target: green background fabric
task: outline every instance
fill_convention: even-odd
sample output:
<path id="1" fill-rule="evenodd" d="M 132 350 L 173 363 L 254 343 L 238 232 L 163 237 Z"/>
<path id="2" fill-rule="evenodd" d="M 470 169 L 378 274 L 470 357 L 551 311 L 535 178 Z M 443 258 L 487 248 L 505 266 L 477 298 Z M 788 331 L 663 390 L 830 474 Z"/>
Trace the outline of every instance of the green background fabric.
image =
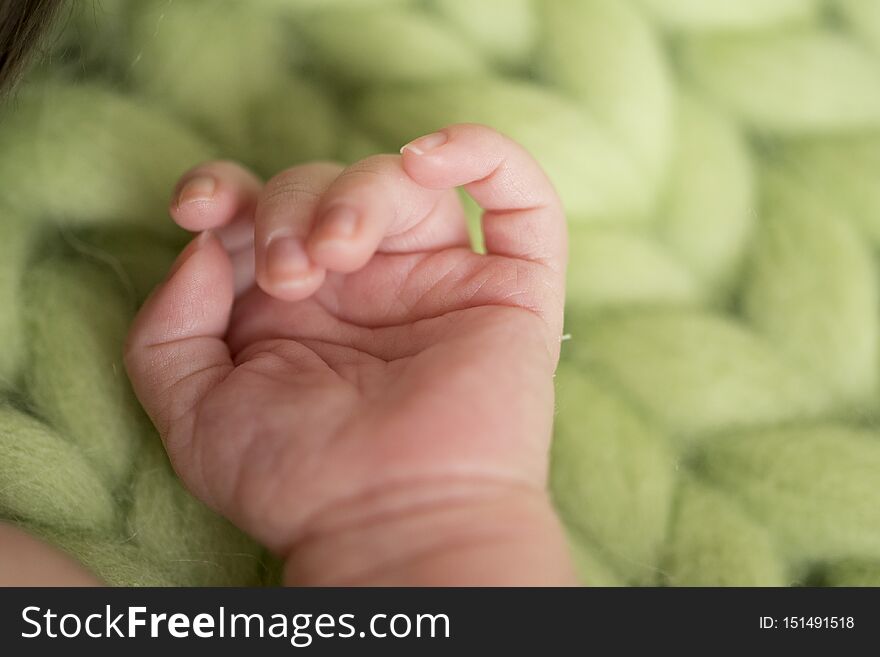
<path id="1" fill-rule="evenodd" d="M 584 583 L 602 585 L 719 585 L 876 584 L 880 579 L 880 446 L 878 248 L 880 241 L 880 2 L 861 0 L 104 0 L 78 2 L 46 44 L 44 55 L 1 112 L 0 136 L 0 515 L 59 544 L 112 584 L 253 585 L 277 581 L 277 564 L 264 551 L 190 497 L 175 480 L 154 430 L 132 395 L 120 362 L 129 319 L 186 239 L 167 218 L 166 203 L 177 175 L 202 160 L 221 157 L 239 160 L 265 175 L 313 158 L 355 161 L 456 121 L 489 123 L 529 147 L 550 174 L 565 204 L 571 235 L 567 333 L 560 370 L 551 482 Z"/>

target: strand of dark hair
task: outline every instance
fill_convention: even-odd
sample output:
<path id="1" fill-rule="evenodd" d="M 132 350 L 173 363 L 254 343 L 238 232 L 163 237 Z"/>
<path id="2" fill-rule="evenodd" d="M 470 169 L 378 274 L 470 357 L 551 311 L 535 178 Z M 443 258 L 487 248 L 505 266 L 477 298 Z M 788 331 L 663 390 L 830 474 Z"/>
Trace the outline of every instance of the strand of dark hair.
<path id="1" fill-rule="evenodd" d="M 29 57 L 52 22 L 64 0 L 0 0 L 0 93 L 8 89 L 17 81 L 24 69 Z"/>

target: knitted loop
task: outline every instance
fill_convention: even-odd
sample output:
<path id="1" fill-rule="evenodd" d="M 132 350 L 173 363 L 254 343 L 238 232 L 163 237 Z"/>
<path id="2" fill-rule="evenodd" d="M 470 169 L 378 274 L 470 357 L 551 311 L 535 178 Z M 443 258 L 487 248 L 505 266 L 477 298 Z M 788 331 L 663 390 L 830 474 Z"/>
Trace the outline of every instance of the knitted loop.
<path id="1" fill-rule="evenodd" d="M 158 439 L 125 382 L 119 359 L 127 323 L 183 242 L 164 215 L 167 196 L 181 171 L 214 156 L 238 159 L 265 175 L 312 158 L 351 161 L 456 121 L 489 123 L 529 147 L 548 172 L 562 197 L 570 222 L 569 320 L 558 382 L 558 417 L 552 455 L 552 491 L 572 537 L 573 553 L 587 583 L 703 585 L 866 584 L 880 581 L 880 439 L 878 435 L 878 249 L 880 233 L 880 4 L 872 0 L 198 0 L 106 0 L 71 17 L 52 57 L 18 93 L 0 121 L 0 305 L 0 378 L 6 399 L 0 407 L 0 513 L 67 549 L 104 578 L 119 584 L 252 584 L 271 580 L 275 568 L 258 547 L 186 494 L 170 470 Z"/>

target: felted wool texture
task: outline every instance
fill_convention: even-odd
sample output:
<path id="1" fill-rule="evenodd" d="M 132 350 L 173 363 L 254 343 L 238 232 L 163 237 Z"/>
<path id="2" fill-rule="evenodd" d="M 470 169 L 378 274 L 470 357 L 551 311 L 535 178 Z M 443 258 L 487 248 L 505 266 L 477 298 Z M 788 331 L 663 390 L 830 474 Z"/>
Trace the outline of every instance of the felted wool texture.
<path id="1" fill-rule="evenodd" d="M 242 161 L 263 175 L 315 158 L 355 161 L 456 121 L 489 123 L 524 144 L 549 173 L 565 205 L 571 237 L 566 322 L 551 461 L 551 492 L 570 536 L 574 561 L 586 585 L 876 585 L 880 580 L 880 400 L 878 396 L 878 248 L 880 244 L 880 3 L 864 0 L 104 0 L 77 3 L 45 47 L 49 52 L 1 111 L 0 143 L 0 515 L 62 547 L 110 583 L 130 585 L 253 585 L 277 582 L 279 565 L 266 552 L 187 494 L 172 472 L 155 431 L 135 401 L 120 362 L 128 322 L 186 239 L 166 216 L 167 198 L 178 175 L 201 160 L 224 157 Z M 479 210 L 465 199 L 472 223 Z"/>

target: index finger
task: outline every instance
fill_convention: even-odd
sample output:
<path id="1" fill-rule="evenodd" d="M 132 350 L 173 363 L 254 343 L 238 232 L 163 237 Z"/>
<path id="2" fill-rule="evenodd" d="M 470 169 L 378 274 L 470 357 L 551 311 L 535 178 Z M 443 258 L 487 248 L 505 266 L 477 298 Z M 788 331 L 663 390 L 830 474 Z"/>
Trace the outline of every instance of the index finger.
<path id="1" fill-rule="evenodd" d="M 484 210 L 482 224 L 486 250 L 491 254 L 539 262 L 562 274 L 567 261 L 567 234 L 561 202 L 551 182 L 539 165 L 521 145 L 489 127 L 475 124 L 457 124 L 410 142 L 401 149 L 404 168 L 413 179 L 424 187 L 438 189 L 462 186 Z"/>

